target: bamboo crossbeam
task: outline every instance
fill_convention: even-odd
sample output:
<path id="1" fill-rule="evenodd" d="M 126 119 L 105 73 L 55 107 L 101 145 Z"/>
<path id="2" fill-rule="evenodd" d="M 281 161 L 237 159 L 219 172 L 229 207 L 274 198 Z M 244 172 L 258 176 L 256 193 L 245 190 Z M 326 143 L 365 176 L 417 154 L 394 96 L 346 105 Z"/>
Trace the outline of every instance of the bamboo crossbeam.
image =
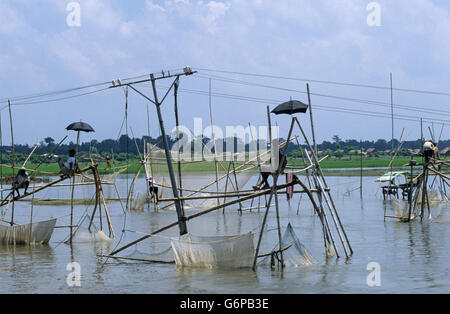
<path id="1" fill-rule="evenodd" d="M 34 194 L 40 191 L 52 186 L 69 178 L 69 177 L 65 175 L 61 177 L 61 178 L 47 184 L 36 189 L 29 193 L 25 194 L 21 196 L 16 197 L 12 202 L 17 201 L 26 197 Z M 89 166 L 89 167 L 82 169 L 79 173 L 85 172 L 92 169 L 92 166 Z M 9 200 L 4 200 L 0 203 L 0 207 L 5 205 L 8 201 Z"/>
<path id="2" fill-rule="evenodd" d="M 138 261 L 151 263 L 170 264 L 175 264 L 175 261 L 164 261 L 156 260 L 142 259 L 129 257 L 125 257 L 108 255 L 98 255 L 96 256 L 103 257 L 117 259 L 121 259 L 134 261 Z"/>
<path id="3" fill-rule="evenodd" d="M 253 195 L 253 193 L 247 193 L 249 192 L 243 193 L 235 193 L 229 192 L 231 193 L 226 193 L 214 195 L 201 196 L 185 197 L 180 197 L 179 200 L 194 200 L 209 199 L 222 198 L 227 197 L 225 198 L 234 197 L 239 197 Z M 159 202 L 165 202 L 174 201 L 177 199 L 173 198 L 165 198 L 163 199 L 159 199 Z M 304 190 L 300 190 L 298 191 L 293 191 L 294 194 L 302 193 L 306 193 L 306 191 Z M 315 193 L 316 193 L 320 191 L 321 190 L 313 189 L 309 191 Z M 277 191 L 278 194 L 284 194 L 287 192 L 285 191 Z M 270 191 L 270 188 L 266 190 Z"/>
<path id="4" fill-rule="evenodd" d="M 187 217 L 184 219 L 187 221 L 192 219 L 222 208 L 231 205 L 238 203 L 238 202 L 247 200 L 263 195 L 271 193 L 271 189 L 267 189 L 269 190 L 264 190 L 242 198 L 224 203 L 215 206 L 200 212 Z M 109 255 L 112 256 L 154 235 L 160 233 L 173 227 L 178 225 L 178 222 L 174 222 L 148 234 L 110 253 Z M 293 181 L 293 182 L 275 187 L 276 190 L 285 188 L 297 184 L 297 181 Z"/>
<path id="5" fill-rule="evenodd" d="M 442 177 L 448 180 L 450 180 L 450 177 L 449 177 L 442 173 L 430 167 L 428 167 L 428 169 Z"/>

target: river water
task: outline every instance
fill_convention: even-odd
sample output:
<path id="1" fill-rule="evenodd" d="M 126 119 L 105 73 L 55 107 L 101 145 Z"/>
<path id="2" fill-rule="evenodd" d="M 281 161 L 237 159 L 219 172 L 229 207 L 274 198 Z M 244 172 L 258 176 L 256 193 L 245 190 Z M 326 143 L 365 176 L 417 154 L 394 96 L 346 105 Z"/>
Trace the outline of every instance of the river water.
<path id="1" fill-rule="evenodd" d="M 312 255 L 319 260 L 319 264 L 304 268 L 287 267 L 282 271 L 261 266 L 254 272 L 250 270 L 225 270 L 178 268 L 172 264 L 150 264 L 139 262 L 121 262 L 110 259 L 105 265 L 105 259 L 97 256 L 109 252 L 169 223 L 176 221 L 176 212 L 171 208 L 156 212 L 152 205 L 146 205 L 142 211 L 124 212 L 119 202 L 107 203 L 116 236 L 111 243 L 75 243 L 71 246 L 61 242 L 68 236 L 68 229 L 55 229 L 49 245 L 31 247 L 21 246 L 0 248 L 0 288 L 2 293 L 166 293 L 172 294 L 185 293 L 277 293 L 450 293 L 450 275 L 449 271 L 450 249 L 449 233 L 450 223 L 435 223 L 427 220 L 404 223 L 388 218 L 384 219 L 384 214 L 393 215 L 392 200 L 384 201 L 374 177 L 364 177 L 362 199 L 359 190 L 359 177 L 326 177 L 338 211 L 354 251 L 350 259 L 325 257 L 320 223 L 305 195 L 298 194 L 288 203 L 284 195 L 280 196 L 281 225 L 284 229 L 290 222 L 297 235 Z M 188 232 L 197 235 L 233 235 L 259 231 L 264 209 L 245 210 L 241 215 L 236 204 L 223 211 L 213 212 L 188 222 Z M 170 237 L 177 236 L 178 228 L 172 228 L 159 236 L 142 242 L 118 255 L 143 257 L 149 252 L 163 251 L 170 246 Z M 51 217 L 58 218 L 57 226 L 70 225 L 70 206 L 33 206 L 33 221 L 45 220 Z M 276 244 L 277 238 L 275 211 L 273 206 L 269 214 L 267 231 L 263 239 L 261 252 L 268 252 Z M 59 187 L 46 190 L 35 196 L 41 198 L 70 198 L 71 187 Z M 20 223 L 29 223 L 30 202 L 20 202 L 15 205 L 15 220 Z M 81 275 L 80 286 L 69 287 L 66 280 L 72 269 L 66 267 L 72 262 L 79 262 Z M 212 180 L 215 174 L 193 174 L 186 176 L 184 186 L 199 186 Z M 379 263 L 379 285 L 369 285 L 372 269 L 367 266 L 372 262 Z M 120 193 L 124 198 L 128 183 L 124 175 L 115 179 Z M 92 198 L 92 188 L 77 187 L 75 197 Z M 75 222 L 79 221 L 84 212 L 93 208 L 79 205 L 75 207 Z M 113 186 L 105 186 L 105 194 L 110 197 L 115 196 Z M 144 179 L 140 178 L 136 184 L 137 190 L 144 190 Z M 187 210 L 187 216 L 200 210 L 192 208 Z M 251 178 L 247 186 L 254 184 L 257 176 Z M 432 215 L 438 215 L 438 209 L 432 209 Z M 243 204 L 243 208 L 251 206 L 249 201 Z M 343 257 L 342 248 L 338 246 Z"/>

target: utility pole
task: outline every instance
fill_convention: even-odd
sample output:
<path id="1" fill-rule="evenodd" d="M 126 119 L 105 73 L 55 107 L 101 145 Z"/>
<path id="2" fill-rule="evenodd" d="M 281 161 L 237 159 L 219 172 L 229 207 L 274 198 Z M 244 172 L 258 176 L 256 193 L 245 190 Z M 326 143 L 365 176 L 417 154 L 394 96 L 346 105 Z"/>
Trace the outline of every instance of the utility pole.
<path id="1" fill-rule="evenodd" d="M 119 79 L 117 85 L 114 81 L 110 88 L 114 88 L 122 86 L 127 86 L 146 99 L 154 104 L 155 104 L 164 148 L 168 167 L 172 190 L 176 208 L 178 219 L 179 230 L 181 235 L 188 233 L 184 211 L 182 207 L 178 191 L 177 184 L 172 162 L 172 158 L 168 143 L 161 111 L 161 106 L 170 91 L 179 81 L 179 77 L 182 75 L 191 75 L 197 73 L 189 67 L 185 67 L 183 73 L 173 74 L 162 72 L 162 76 L 155 77 L 155 74 L 150 74 L 150 79 L 148 79 L 122 84 Z M 156 81 L 162 79 L 166 79 L 169 78 L 176 78 L 165 94 L 161 101 L 159 101 L 156 86 Z M 133 85 L 150 81 L 152 85 L 154 99 L 152 99 L 136 89 Z"/>

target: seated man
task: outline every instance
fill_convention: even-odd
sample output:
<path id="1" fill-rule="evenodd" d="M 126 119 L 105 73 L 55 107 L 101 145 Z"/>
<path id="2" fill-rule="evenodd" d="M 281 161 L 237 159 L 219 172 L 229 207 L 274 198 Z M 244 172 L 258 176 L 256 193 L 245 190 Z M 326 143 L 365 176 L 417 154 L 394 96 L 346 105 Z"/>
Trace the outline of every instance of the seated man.
<path id="1" fill-rule="evenodd" d="M 27 194 L 27 189 L 30 183 L 30 177 L 25 168 L 22 167 L 18 172 L 15 178 L 14 179 L 12 186 L 13 190 L 13 197 L 15 192 L 17 192 L 18 197 L 20 197 L 19 189 L 24 187 L 24 195 Z"/>
<path id="2" fill-rule="evenodd" d="M 63 162 L 61 158 L 58 158 L 58 163 L 60 167 L 60 172 L 62 175 L 66 175 L 70 177 L 72 176 L 76 169 L 77 165 L 77 161 L 75 157 L 75 150 L 71 149 L 70 151 L 69 149 L 69 157 L 66 163 Z"/>
<path id="3" fill-rule="evenodd" d="M 275 172 L 277 170 L 273 170 L 272 168 L 272 172 L 265 171 L 261 171 L 261 182 L 253 187 L 254 190 L 266 189 L 270 188 L 270 186 L 268 180 L 269 176 Z M 280 171 L 280 175 L 284 173 L 284 170 L 287 164 L 287 158 L 283 158 L 284 156 L 281 152 L 280 150 L 279 153 L 279 162 L 283 162 L 282 163 Z"/>
<path id="4" fill-rule="evenodd" d="M 425 162 L 428 163 L 429 163 L 431 159 L 434 155 L 435 153 L 434 149 L 434 145 L 432 141 L 430 140 L 428 141 L 426 141 L 423 146 L 423 153 L 425 158 Z"/>

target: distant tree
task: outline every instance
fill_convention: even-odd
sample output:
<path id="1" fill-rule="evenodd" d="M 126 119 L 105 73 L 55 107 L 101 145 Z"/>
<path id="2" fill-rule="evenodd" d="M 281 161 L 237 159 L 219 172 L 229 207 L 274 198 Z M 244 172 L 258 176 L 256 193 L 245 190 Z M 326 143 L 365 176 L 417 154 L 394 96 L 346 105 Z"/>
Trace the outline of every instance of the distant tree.
<path id="1" fill-rule="evenodd" d="M 44 142 L 48 145 L 52 144 L 56 141 L 51 137 L 46 137 L 44 140 Z"/>

